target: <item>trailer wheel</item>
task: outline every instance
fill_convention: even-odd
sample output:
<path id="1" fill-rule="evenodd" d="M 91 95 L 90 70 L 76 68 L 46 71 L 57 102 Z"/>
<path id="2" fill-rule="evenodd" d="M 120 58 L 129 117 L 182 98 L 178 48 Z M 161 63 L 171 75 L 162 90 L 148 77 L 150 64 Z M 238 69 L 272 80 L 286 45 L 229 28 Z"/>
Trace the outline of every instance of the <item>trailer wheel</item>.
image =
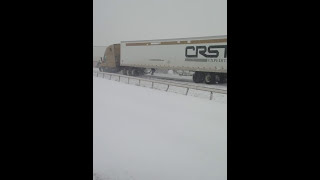
<path id="1" fill-rule="evenodd" d="M 216 82 L 216 75 L 213 73 L 206 73 L 204 79 L 205 83 L 208 84 L 212 84 Z"/>
<path id="2" fill-rule="evenodd" d="M 221 83 L 222 83 L 222 76 L 219 74 L 215 74 L 214 76 L 214 80 L 216 80 L 212 83 L 218 83 L 216 84 Z"/>
<path id="3" fill-rule="evenodd" d="M 199 83 L 203 82 L 204 78 L 204 73 L 200 72 L 195 72 L 193 75 L 193 80 L 195 83 Z"/>
<path id="4" fill-rule="evenodd" d="M 195 72 L 193 75 L 193 81 L 196 83 L 200 83 L 198 79 L 198 77 Z"/>

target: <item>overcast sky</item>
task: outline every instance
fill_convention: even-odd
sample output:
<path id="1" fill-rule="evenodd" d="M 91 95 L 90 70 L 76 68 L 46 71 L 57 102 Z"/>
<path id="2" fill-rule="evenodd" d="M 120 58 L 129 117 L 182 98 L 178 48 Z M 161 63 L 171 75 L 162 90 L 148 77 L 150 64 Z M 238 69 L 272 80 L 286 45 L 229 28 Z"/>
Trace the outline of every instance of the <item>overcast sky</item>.
<path id="1" fill-rule="evenodd" d="M 93 0 L 93 46 L 106 46 L 124 41 L 138 40 L 161 39 L 196 37 L 222 35 L 227 35 L 227 0 Z"/>

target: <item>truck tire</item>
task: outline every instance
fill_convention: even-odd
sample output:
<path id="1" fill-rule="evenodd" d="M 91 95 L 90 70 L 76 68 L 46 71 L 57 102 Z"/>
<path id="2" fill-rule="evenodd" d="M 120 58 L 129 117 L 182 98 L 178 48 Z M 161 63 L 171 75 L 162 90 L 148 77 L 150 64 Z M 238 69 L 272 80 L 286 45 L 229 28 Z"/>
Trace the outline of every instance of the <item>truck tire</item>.
<path id="1" fill-rule="evenodd" d="M 195 72 L 193 75 L 193 81 L 196 83 L 202 83 L 204 79 L 204 73 L 200 72 Z"/>
<path id="2" fill-rule="evenodd" d="M 221 74 L 215 74 L 215 79 L 214 77 L 215 81 L 214 83 L 222 83 L 223 82 L 222 78 L 223 79 Z"/>
<path id="3" fill-rule="evenodd" d="M 204 78 L 204 82 L 207 84 L 211 84 L 215 83 L 216 79 L 215 78 L 215 74 L 213 73 L 206 73 Z"/>

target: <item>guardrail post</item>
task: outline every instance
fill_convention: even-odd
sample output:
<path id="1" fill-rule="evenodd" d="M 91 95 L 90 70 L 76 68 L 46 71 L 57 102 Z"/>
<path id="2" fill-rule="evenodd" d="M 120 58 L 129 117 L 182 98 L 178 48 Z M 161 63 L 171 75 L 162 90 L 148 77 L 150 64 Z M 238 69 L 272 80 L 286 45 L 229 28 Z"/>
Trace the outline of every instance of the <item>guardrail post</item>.
<path id="1" fill-rule="evenodd" d="M 213 92 L 211 90 L 210 92 L 210 100 L 212 100 L 213 96 Z"/>
<path id="2" fill-rule="evenodd" d="M 169 88 L 169 84 L 168 87 L 166 90 L 167 92 Z"/>
<path id="3" fill-rule="evenodd" d="M 185 95 L 187 96 L 189 89 L 188 87 Z"/>

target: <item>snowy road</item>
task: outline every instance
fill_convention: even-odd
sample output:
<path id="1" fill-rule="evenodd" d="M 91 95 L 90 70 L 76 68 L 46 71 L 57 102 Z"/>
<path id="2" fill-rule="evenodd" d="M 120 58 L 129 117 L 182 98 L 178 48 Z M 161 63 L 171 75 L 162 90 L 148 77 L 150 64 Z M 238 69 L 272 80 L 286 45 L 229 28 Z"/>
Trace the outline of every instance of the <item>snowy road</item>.
<path id="1" fill-rule="evenodd" d="M 220 102 L 212 101 L 173 93 L 169 93 L 147 88 L 125 84 L 100 78 L 93 77 L 93 150 L 94 170 L 97 179 L 132 180 L 219 180 L 227 180 L 227 104 L 226 98 Z"/>

